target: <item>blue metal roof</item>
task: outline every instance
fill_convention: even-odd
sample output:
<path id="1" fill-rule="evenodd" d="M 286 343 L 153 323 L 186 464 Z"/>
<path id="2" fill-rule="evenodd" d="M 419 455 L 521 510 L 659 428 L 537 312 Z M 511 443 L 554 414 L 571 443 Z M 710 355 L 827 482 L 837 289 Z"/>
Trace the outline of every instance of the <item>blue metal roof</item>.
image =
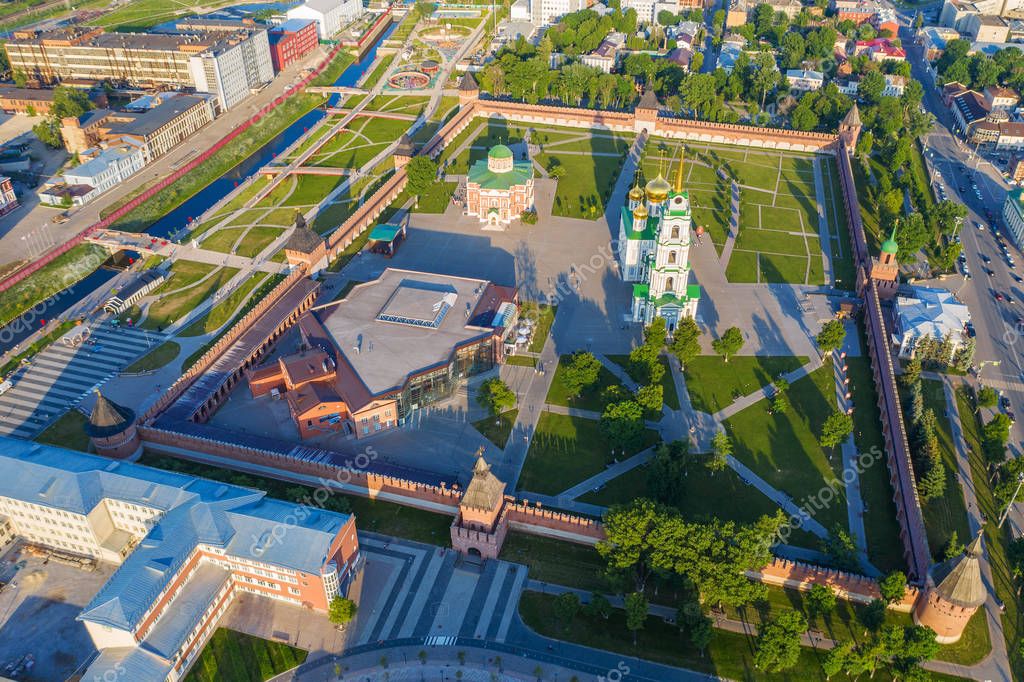
<path id="1" fill-rule="evenodd" d="M 230 578 L 230 571 L 217 565 L 203 562 L 191 575 L 189 579 L 175 598 L 173 608 L 169 608 L 145 638 L 142 644 L 144 649 L 152 651 L 165 658 L 170 659 L 179 651 L 189 633 L 196 627 L 222 587 Z"/>
<path id="2" fill-rule="evenodd" d="M 350 516 L 322 510 L 310 510 L 292 503 L 265 498 L 265 492 L 11 438 L 0 436 L 0 495 L 80 514 L 87 514 L 106 497 L 159 510 L 163 515 L 77 618 L 125 630 L 132 630 L 199 543 L 225 549 L 226 553 L 318 575 L 334 538 Z"/>
<path id="3" fill-rule="evenodd" d="M 86 680 L 105 679 L 107 674 L 111 671 L 117 671 L 120 679 L 142 682 L 155 681 L 163 682 L 171 672 L 173 666 L 170 662 L 154 654 L 137 647 L 104 648 L 89 666 L 81 679 Z"/>

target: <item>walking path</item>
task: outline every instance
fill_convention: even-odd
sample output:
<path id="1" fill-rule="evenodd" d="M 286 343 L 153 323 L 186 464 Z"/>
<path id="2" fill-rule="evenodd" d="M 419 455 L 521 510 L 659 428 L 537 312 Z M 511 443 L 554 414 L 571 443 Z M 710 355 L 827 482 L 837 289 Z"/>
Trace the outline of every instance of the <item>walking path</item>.
<path id="1" fill-rule="evenodd" d="M 823 539 L 829 536 L 828 531 L 816 520 L 806 515 L 802 509 L 792 501 L 788 495 L 774 488 L 744 464 L 731 455 L 726 457 L 730 466 L 742 480 L 756 488 L 780 507 L 788 515 L 795 518 L 802 519 L 801 528 L 810 532 Z"/>
<path id="2" fill-rule="evenodd" d="M 574 499 L 583 495 L 606 484 L 617 477 L 649 462 L 654 455 L 656 448 L 650 447 L 620 462 L 614 463 L 603 471 L 567 489 L 558 495 L 559 498 L 567 498 Z"/>
<path id="3" fill-rule="evenodd" d="M 828 219 L 825 214 L 826 200 L 821 164 L 821 160 L 816 155 L 813 161 L 814 179 L 818 217 L 818 226 L 822 257 L 823 269 L 823 281 L 827 283 L 834 281 L 834 273 L 832 257 L 832 240 L 828 225 Z"/>
<path id="4" fill-rule="evenodd" d="M 856 546 L 861 566 L 865 567 L 869 566 L 864 518 L 865 512 L 860 486 L 858 463 L 858 454 L 853 432 L 841 445 L 843 468 L 843 481 L 845 485 L 848 516 L 849 531 Z M 831 353 L 831 359 L 833 364 L 836 402 L 840 412 L 851 413 L 854 407 L 849 395 L 845 360 L 836 353 Z"/>
<path id="5" fill-rule="evenodd" d="M 754 392 L 739 398 L 726 407 L 711 415 L 716 422 L 721 422 L 746 408 L 774 395 L 775 391 L 774 387 L 770 384 Z M 790 384 L 808 375 L 822 366 L 822 361 L 820 357 L 814 356 L 807 363 L 796 369 L 781 376 Z"/>
<path id="6" fill-rule="evenodd" d="M 739 230 L 739 221 L 740 211 L 739 207 L 740 193 L 740 187 L 734 180 L 731 184 L 731 214 L 729 230 L 719 258 L 723 274 L 728 266 Z"/>

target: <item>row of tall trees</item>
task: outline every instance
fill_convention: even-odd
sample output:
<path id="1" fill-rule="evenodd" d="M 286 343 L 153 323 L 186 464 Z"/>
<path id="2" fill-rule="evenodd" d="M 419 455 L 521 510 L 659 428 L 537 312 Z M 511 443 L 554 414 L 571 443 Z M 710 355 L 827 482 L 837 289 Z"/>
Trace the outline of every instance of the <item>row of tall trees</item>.
<path id="1" fill-rule="evenodd" d="M 934 63 L 941 82 L 959 82 L 970 88 L 979 89 L 992 85 L 1003 85 L 1020 90 L 1024 88 L 1024 51 L 1017 47 L 1010 47 L 999 50 L 990 56 L 979 51 L 968 56 L 971 46 L 970 40 L 957 39 L 949 41 L 941 57 Z"/>

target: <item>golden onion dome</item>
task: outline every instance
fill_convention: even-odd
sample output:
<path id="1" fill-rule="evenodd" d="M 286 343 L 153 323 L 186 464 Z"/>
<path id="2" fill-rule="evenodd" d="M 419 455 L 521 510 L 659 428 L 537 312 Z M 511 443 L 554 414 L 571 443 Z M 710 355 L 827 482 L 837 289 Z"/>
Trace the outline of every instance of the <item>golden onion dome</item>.
<path id="1" fill-rule="evenodd" d="M 643 190 L 637 182 L 629 192 L 628 196 L 631 201 L 636 202 L 642 202 L 645 198 L 645 194 Z"/>
<path id="2" fill-rule="evenodd" d="M 633 211 L 634 222 L 646 221 L 649 215 L 647 210 L 643 203 L 639 203 Z"/>
<path id="3" fill-rule="evenodd" d="M 671 186 L 660 173 L 656 178 L 647 183 L 645 191 L 649 201 L 656 203 L 660 203 L 666 201 L 671 190 Z"/>

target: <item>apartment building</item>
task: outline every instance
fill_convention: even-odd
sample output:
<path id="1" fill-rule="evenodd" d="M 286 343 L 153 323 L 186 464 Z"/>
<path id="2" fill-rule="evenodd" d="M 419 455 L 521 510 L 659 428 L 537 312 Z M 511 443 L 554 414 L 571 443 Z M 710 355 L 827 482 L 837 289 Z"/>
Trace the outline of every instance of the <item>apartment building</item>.
<path id="1" fill-rule="evenodd" d="M 231 34 L 223 31 L 199 34 L 171 33 L 104 33 L 102 28 L 71 27 L 44 31 L 30 30 L 15 31 L 4 46 L 13 71 L 21 71 L 31 81 L 43 84 L 55 84 L 70 80 L 106 81 L 131 87 L 166 89 L 194 88 L 199 91 L 218 95 L 221 110 L 232 108 L 252 90 L 270 81 L 273 75 L 266 29 L 240 29 Z"/>
<path id="2" fill-rule="evenodd" d="M 788 69 L 785 74 L 788 81 L 792 92 L 810 92 L 818 90 L 824 85 L 824 74 L 818 71 L 799 69 Z"/>
<path id="3" fill-rule="evenodd" d="M 244 591 L 324 613 L 333 595 L 344 594 L 361 561 L 353 517 L 266 498 L 264 492 L 6 437 L 0 439 L 0 515 L 16 535 L 32 543 L 121 565 L 78 616 L 101 653 L 81 679 L 102 679 L 102 671 L 124 668 L 128 679 L 144 682 L 181 679 L 237 593 Z"/>
<path id="4" fill-rule="evenodd" d="M 279 72 L 292 63 L 298 61 L 316 49 L 318 43 L 317 26 L 315 20 L 291 19 L 282 24 L 274 27 L 269 30 L 268 36 L 270 44 L 272 64 L 275 72 Z"/>

